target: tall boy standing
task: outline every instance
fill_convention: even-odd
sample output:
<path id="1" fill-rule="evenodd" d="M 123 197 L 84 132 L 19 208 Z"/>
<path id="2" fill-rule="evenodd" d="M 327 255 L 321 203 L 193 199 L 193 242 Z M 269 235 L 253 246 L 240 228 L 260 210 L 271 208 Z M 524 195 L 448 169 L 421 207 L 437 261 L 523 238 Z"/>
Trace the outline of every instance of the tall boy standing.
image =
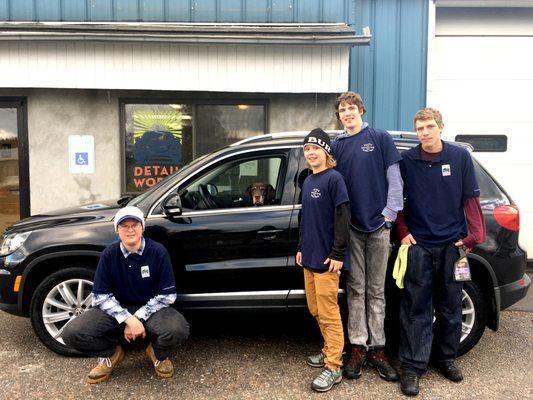
<path id="1" fill-rule="evenodd" d="M 467 251 L 485 240 L 485 229 L 479 199 L 480 192 L 476 179 L 472 159 L 466 149 L 441 140 L 441 133 L 444 126 L 441 113 L 433 108 L 425 108 L 415 113 L 414 126 L 421 144 L 402 154 L 401 170 L 405 183 L 405 212 L 399 215 L 397 228 L 402 244 L 409 245 L 407 270 L 404 279 L 404 290 L 400 307 L 400 331 L 401 391 L 407 395 L 417 395 L 419 391 L 419 377 L 426 371 L 431 353 L 437 370 L 449 380 L 459 383 L 463 378 L 462 373 L 454 364 L 461 337 L 462 317 L 462 282 L 454 280 L 454 264 L 460 257 L 460 249 Z"/>
<path id="2" fill-rule="evenodd" d="M 346 130 L 332 144 L 333 154 L 337 161 L 337 171 L 341 173 L 345 179 L 350 200 L 351 214 L 350 251 L 350 271 L 347 278 L 348 306 L 348 335 L 351 345 L 350 356 L 344 370 L 345 376 L 352 379 L 357 378 L 361 375 L 362 366 L 366 362 L 376 368 L 382 378 L 388 381 L 398 380 L 398 374 L 391 366 L 384 353 L 385 341 L 384 325 L 385 307 L 384 285 L 390 246 L 390 230 L 398 212 L 403 207 L 402 182 L 398 163 L 401 158 L 389 133 L 383 130 L 371 128 L 361 120 L 366 110 L 359 93 L 347 92 L 339 96 L 335 104 L 336 114 Z"/>

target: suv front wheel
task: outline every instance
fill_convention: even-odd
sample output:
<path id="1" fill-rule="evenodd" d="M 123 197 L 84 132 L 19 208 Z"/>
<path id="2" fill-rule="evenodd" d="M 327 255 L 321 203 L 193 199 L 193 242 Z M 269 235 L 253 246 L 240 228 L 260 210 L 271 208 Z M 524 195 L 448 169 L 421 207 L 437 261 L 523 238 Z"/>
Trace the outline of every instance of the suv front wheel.
<path id="1" fill-rule="evenodd" d="M 94 271 L 87 267 L 74 266 L 57 271 L 45 279 L 37 288 L 32 298 L 30 308 L 32 326 L 40 339 L 48 348 L 57 353 L 68 356 L 80 355 L 80 353 L 65 345 L 61 337 L 62 332 L 67 323 L 91 307 Z"/>

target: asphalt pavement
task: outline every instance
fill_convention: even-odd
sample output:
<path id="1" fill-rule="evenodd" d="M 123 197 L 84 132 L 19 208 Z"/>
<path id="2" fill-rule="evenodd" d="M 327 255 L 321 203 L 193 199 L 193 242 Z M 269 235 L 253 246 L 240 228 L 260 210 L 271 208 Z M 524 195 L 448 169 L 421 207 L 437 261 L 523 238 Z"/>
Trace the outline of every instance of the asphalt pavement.
<path id="1" fill-rule="evenodd" d="M 319 371 L 305 365 L 305 356 L 320 350 L 320 340 L 318 332 L 304 313 L 281 318 L 277 315 L 209 316 L 192 318 L 192 336 L 173 358 L 177 372 L 175 377 L 169 380 L 161 380 L 155 377 L 150 364 L 141 347 L 131 350 L 108 382 L 97 385 L 88 385 L 84 380 L 86 374 L 95 364 L 95 359 L 62 357 L 46 349 L 34 334 L 29 320 L 0 312 L 0 373 L 2 377 L 1 399 L 175 399 L 388 399 L 403 398 L 397 383 L 389 383 L 380 379 L 376 372 L 367 367 L 359 380 L 344 380 L 327 393 L 318 394 L 311 391 L 310 384 Z M 532 398 L 533 334 L 533 313 L 507 311 L 502 314 L 501 325 L 499 332 L 486 331 L 479 344 L 470 352 L 459 359 L 456 364 L 464 370 L 465 380 L 458 384 L 450 382 L 431 371 L 421 380 L 421 399 L 519 399 Z"/>
<path id="2" fill-rule="evenodd" d="M 525 298 L 524 298 L 510 307 L 509 310 L 516 311 L 522 311 L 533 312 L 533 289 L 530 288 Z M 528 275 L 531 279 L 533 282 L 533 270 L 528 269 L 527 273 Z"/>

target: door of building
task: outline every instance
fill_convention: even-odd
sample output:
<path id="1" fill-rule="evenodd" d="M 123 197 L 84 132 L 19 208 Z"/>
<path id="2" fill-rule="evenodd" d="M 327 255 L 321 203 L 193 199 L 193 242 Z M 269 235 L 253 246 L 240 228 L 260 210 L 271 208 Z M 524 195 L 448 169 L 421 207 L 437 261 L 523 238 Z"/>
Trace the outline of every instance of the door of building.
<path id="1" fill-rule="evenodd" d="M 8 226 L 29 215 L 28 156 L 26 117 L 26 99 L 0 99 L 0 233 Z"/>

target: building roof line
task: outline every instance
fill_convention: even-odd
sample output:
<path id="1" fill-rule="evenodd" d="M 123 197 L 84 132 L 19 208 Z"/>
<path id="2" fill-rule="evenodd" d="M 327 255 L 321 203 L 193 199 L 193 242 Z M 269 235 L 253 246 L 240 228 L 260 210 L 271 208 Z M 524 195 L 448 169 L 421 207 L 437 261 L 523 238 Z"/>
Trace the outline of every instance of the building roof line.
<path id="1" fill-rule="evenodd" d="M 86 22 L 82 23 L 66 22 L 0 22 L 0 40 L 23 41 L 45 40 L 58 41 L 80 40 L 89 41 L 148 42 L 165 42 L 218 44 L 257 44 L 340 45 L 344 46 L 369 45 L 372 36 L 367 30 L 361 35 L 356 35 L 353 28 L 345 24 L 257 24 L 171 23 L 102 23 Z"/>

